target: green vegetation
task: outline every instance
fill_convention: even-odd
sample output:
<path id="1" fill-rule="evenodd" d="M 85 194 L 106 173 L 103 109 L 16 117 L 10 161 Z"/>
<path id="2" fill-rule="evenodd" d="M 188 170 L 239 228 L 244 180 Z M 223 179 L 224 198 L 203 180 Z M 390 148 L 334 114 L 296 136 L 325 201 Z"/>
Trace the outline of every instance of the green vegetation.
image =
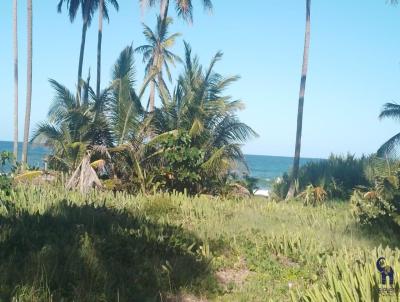
<path id="1" fill-rule="evenodd" d="M 184 69 L 172 94 L 158 85 L 161 92 L 162 106 L 149 113 L 142 106 L 141 101 L 146 85 L 152 78 L 147 78 L 141 90 L 136 94 L 134 87 L 135 77 L 134 52 L 132 47 L 127 47 L 122 51 L 113 68 L 113 79 L 109 87 L 104 90 L 100 97 L 96 97 L 89 84 L 90 78 L 84 84 L 82 101 L 64 86 L 54 80 L 49 80 L 55 91 L 55 98 L 48 115 L 48 121 L 39 124 L 33 136 L 33 141 L 48 144 L 53 152 L 49 159 L 50 168 L 70 173 L 76 170 L 89 151 L 92 162 L 102 159 L 105 163 L 102 175 L 103 180 L 116 180 L 130 192 L 150 192 L 156 189 L 167 191 L 177 190 L 181 192 L 218 194 L 229 174 L 238 167 L 246 168 L 240 144 L 257 135 L 250 127 L 238 120 L 237 111 L 243 108 L 243 103 L 223 94 L 225 89 L 239 77 L 224 77 L 214 71 L 215 64 L 222 58 L 222 53 L 217 53 L 207 69 L 200 65 L 197 57 L 192 55 L 192 51 L 189 45 L 185 43 L 185 56 Z M 167 58 L 172 55 L 166 51 Z"/>
<path id="2" fill-rule="evenodd" d="M 354 191 L 351 200 L 353 207 L 353 211 L 355 215 L 362 224 L 392 228 L 393 229 L 398 230 L 400 223 L 400 196 L 399 192 L 400 176 L 399 163 L 397 163 L 393 166 L 390 166 L 373 177 L 373 185 L 369 187 L 360 188 Z"/>
<path id="3" fill-rule="evenodd" d="M 161 5 L 154 31 L 143 23 L 146 44 L 135 48 L 131 45 L 121 51 L 114 64 L 110 82 L 101 90 L 101 55 L 103 19 L 109 20 L 109 7 L 119 10 L 118 0 L 58 0 L 58 11 L 66 10 L 72 23 L 80 12 L 83 20 L 76 91 L 72 91 L 54 79 L 49 80 L 55 96 L 46 120 L 37 126 L 30 140 L 48 145 L 52 151 L 45 171 L 27 167 L 27 150 L 30 125 L 32 82 L 32 0 L 27 0 L 27 89 L 22 164 L 16 162 L 18 150 L 18 78 L 17 1 L 14 0 L 14 155 L 3 151 L 0 156 L 0 301 L 289 301 L 380 301 L 380 275 L 375 266 L 377 259 L 383 255 L 399 277 L 400 167 L 398 160 L 392 158 L 400 141 L 400 134 L 396 134 L 378 149 L 377 157 L 335 156 L 300 167 L 303 114 L 310 42 L 311 0 L 306 0 L 306 30 L 298 110 L 294 163 L 292 171 L 274 184 L 272 199 L 251 197 L 258 181 L 248 175 L 241 145 L 258 134 L 239 119 L 238 113 L 245 105 L 225 92 L 239 77 L 225 77 L 214 70 L 223 53 L 218 51 L 208 66 L 202 65 L 188 43 L 184 41 L 184 57 L 180 58 L 174 52 L 180 33 L 169 34 L 168 30 L 173 21 L 168 15 L 170 0 L 139 0 L 143 8 Z M 90 70 L 86 79 L 82 78 L 87 30 L 98 10 L 99 16 L 96 89 L 92 89 Z M 174 1 L 177 15 L 190 23 L 193 19 L 192 0 Z M 379 117 L 400 119 L 400 104 L 386 103 Z M 135 57 L 140 54 L 145 67 L 143 83 L 138 88 Z M 400 279 L 396 278 L 391 299 L 399 299 Z M 204 8 L 212 10 L 211 0 L 202 0 Z M 177 64 L 182 68 L 175 80 L 172 75 Z M 11 174 L 3 174 L 5 165 L 13 165 Z"/>
<path id="4" fill-rule="evenodd" d="M 351 195 L 354 189 L 358 186 L 366 186 L 370 184 L 367 174 L 367 169 L 373 169 L 378 160 L 373 157 L 368 158 L 366 157 L 357 158 L 352 155 L 345 156 L 347 157 L 331 155 L 328 159 L 315 162 L 311 162 L 301 167 L 298 176 L 298 180 L 297 184 L 299 192 L 302 192 L 310 185 L 323 188 L 327 193 L 330 199 L 348 199 Z M 285 198 L 288 191 L 291 177 L 285 174 L 281 181 L 274 184 L 273 192 L 281 198 Z"/>
<path id="5" fill-rule="evenodd" d="M 328 202 L 318 207 L 305 207 L 298 202 L 284 203 L 265 202 L 264 198 L 236 201 L 202 196 L 190 198 L 180 194 L 158 194 L 146 197 L 129 195 L 125 193 L 107 193 L 93 192 L 87 195 L 65 191 L 61 187 L 47 186 L 36 187 L 18 186 L 8 195 L 1 191 L 0 230 L 0 295 L 3 300 L 34 301 L 58 301 L 62 299 L 81 301 L 163 301 L 178 296 L 195 299 L 217 301 L 287 301 L 292 295 L 296 301 L 302 297 L 307 301 L 321 301 L 320 294 L 329 297 L 324 301 L 337 301 L 339 295 L 348 294 L 346 286 L 353 292 L 360 286 L 363 297 L 375 297 L 378 289 L 379 272 L 372 270 L 378 254 L 375 245 L 394 246 L 398 243 L 396 235 L 379 228 L 372 233 L 363 229 L 351 215 L 347 204 Z M 396 257 L 400 251 L 387 249 L 382 255 Z M 331 288 L 334 282 L 337 292 Z"/>

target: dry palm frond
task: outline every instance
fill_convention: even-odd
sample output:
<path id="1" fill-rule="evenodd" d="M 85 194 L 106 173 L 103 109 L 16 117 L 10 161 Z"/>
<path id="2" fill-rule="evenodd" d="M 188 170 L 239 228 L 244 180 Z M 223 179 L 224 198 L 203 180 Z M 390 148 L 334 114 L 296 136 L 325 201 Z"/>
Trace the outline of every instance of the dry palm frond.
<path id="1" fill-rule="evenodd" d="M 90 153 L 87 153 L 80 164 L 71 177 L 67 184 L 66 189 L 78 189 L 82 193 L 87 193 L 90 189 L 95 188 L 101 188 L 102 185 L 95 171 L 90 164 Z"/>
<path id="2" fill-rule="evenodd" d="M 370 191 L 366 193 L 365 193 L 363 197 L 366 199 L 373 200 L 373 199 L 377 199 L 378 197 L 378 193 L 375 191 Z"/>
<path id="3" fill-rule="evenodd" d="M 90 164 L 90 166 L 94 169 L 104 169 L 106 162 L 105 164 L 105 160 L 100 159 L 100 160 L 95 161 Z"/>
<path id="4" fill-rule="evenodd" d="M 42 175 L 44 173 L 41 171 L 29 171 L 22 174 L 15 176 L 14 179 L 16 181 L 22 181 L 31 180 L 38 177 Z"/>

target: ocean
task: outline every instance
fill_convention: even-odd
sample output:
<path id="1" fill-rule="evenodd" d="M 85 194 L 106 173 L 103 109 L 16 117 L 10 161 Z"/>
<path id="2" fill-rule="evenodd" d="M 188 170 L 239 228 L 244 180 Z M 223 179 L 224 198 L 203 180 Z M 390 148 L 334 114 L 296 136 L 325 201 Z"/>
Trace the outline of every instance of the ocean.
<path id="1" fill-rule="evenodd" d="M 245 155 L 246 161 L 250 171 L 250 176 L 258 179 L 258 183 L 261 189 L 269 189 L 276 178 L 281 177 L 285 172 L 289 172 L 293 164 L 293 158 L 291 157 L 276 156 L 260 155 Z M 300 158 L 300 165 L 303 165 L 309 162 L 313 162 L 321 160 L 317 158 Z"/>
<path id="2" fill-rule="evenodd" d="M 289 171 L 293 163 L 293 158 L 291 157 L 274 156 L 254 155 L 245 155 L 246 160 L 250 171 L 250 176 L 254 177 L 258 179 L 260 188 L 265 189 L 269 189 L 272 183 L 277 177 L 281 177 L 284 173 Z M 44 167 L 43 158 L 49 153 L 49 149 L 40 145 L 30 145 L 28 151 L 28 163 L 32 166 L 42 168 Z M 0 141 L 0 151 L 8 151 L 12 152 L 13 146 L 13 142 L 8 142 Z M 303 165 L 308 162 L 321 160 L 314 158 L 302 158 L 299 164 Z M 19 155 L 21 157 L 22 145 L 20 142 L 19 147 Z"/>

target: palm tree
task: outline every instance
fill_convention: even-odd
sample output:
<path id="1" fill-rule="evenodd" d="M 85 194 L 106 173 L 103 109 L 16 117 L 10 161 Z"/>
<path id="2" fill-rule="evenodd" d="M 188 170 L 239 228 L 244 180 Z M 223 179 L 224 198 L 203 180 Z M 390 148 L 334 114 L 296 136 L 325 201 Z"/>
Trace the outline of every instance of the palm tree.
<path id="1" fill-rule="evenodd" d="M 175 0 L 175 8 L 177 12 L 178 16 L 182 18 L 191 24 L 193 21 L 193 5 L 191 0 Z M 168 0 L 158 0 L 160 1 L 152 0 L 139 0 L 143 8 L 149 7 L 153 7 L 158 1 L 160 4 L 160 16 L 162 21 L 166 20 L 168 16 L 168 12 L 170 1 Z M 213 6 L 211 0 L 201 0 L 202 4 L 203 4 L 204 8 L 211 11 Z"/>
<path id="2" fill-rule="evenodd" d="M 169 50 L 174 46 L 176 38 L 180 36 L 179 32 L 168 37 L 168 26 L 173 22 L 171 18 L 169 18 L 163 22 L 159 16 L 157 19 L 157 27 L 154 33 L 147 25 L 143 24 L 144 28 L 143 32 L 148 44 L 140 46 L 134 50 L 144 55 L 143 56 L 143 63 L 147 62 L 145 71 L 146 73 L 146 77 L 153 76 L 153 79 L 150 84 L 149 112 L 153 112 L 155 107 L 155 90 L 156 84 L 161 92 L 168 93 L 168 89 L 163 77 L 163 69 L 167 74 L 169 81 L 172 82 L 172 78 L 170 70 L 169 64 L 175 65 L 176 62 L 181 62 L 180 58 Z"/>
<path id="3" fill-rule="evenodd" d="M 107 113 L 114 138 L 115 144 L 120 145 L 126 143 L 132 138 L 142 120 L 144 110 L 141 105 L 140 98 L 142 94 L 137 95 L 134 89 L 134 86 L 136 73 L 134 65 L 134 50 L 131 45 L 122 51 L 113 68 L 112 73 L 112 93 L 107 108 Z"/>
<path id="4" fill-rule="evenodd" d="M 82 31 L 80 51 L 78 69 L 77 89 L 78 93 L 78 103 L 81 96 L 81 85 L 82 73 L 84 54 L 86 35 L 87 30 L 91 23 L 94 13 L 99 6 L 99 0 L 59 0 L 57 8 L 59 13 L 61 13 L 63 4 L 66 3 L 70 20 L 73 23 L 80 8 L 81 10 L 83 23 L 82 26 Z M 103 5 L 101 10 L 101 14 L 104 18 L 108 20 L 108 11 L 106 3 L 102 1 Z M 119 6 L 116 0 L 106 0 L 111 4 L 118 10 Z M 101 52 L 101 47 L 102 25 L 99 29 L 99 38 L 100 50 Z M 98 53 L 98 63 L 100 58 Z M 99 52 L 99 45 L 98 50 Z"/>
<path id="5" fill-rule="evenodd" d="M 51 78 L 49 81 L 51 86 L 55 92 L 54 100 L 50 107 L 48 114 L 48 121 L 39 123 L 36 128 L 31 139 L 32 141 L 45 144 L 51 148 L 53 152 L 49 159 L 52 166 L 65 171 L 73 171 L 80 162 L 85 153 L 87 145 L 96 145 L 100 131 L 98 129 L 104 125 L 98 121 L 94 122 L 95 112 L 96 109 L 101 109 L 93 100 L 98 100 L 90 86 L 88 81 L 83 83 L 83 98 L 82 102 L 78 102 L 77 96 L 61 84 Z"/>
<path id="6" fill-rule="evenodd" d="M 305 38 L 303 58 L 303 62 L 301 80 L 299 98 L 298 106 L 297 125 L 296 137 L 295 150 L 294 160 L 292 172 L 292 177 L 290 187 L 287 195 L 287 199 L 293 198 L 297 192 L 296 191 L 296 184 L 298 180 L 299 166 L 300 162 L 301 142 L 302 132 L 303 116 L 304 100 L 306 84 L 306 80 L 307 76 L 309 55 L 310 39 L 310 29 L 311 25 L 310 18 L 311 0 L 306 0 L 306 23 Z"/>
<path id="7" fill-rule="evenodd" d="M 29 138 L 30 120 L 31 111 L 32 89 L 32 0 L 27 0 L 27 84 L 26 107 L 25 115 L 24 134 L 22 155 L 22 163 L 26 164 L 27 162 L 28 142 Z"/>
<path id="8" fill-rule="evenodd" d="M 13 148 L 14 160 L 17 161 L 18 159 L 18 30 L 18 17 L 17 13 L 18 1 L 14 0 L 13 3 L 13 30 L 14 52 L 14 141 Z"/>
<path id="9" fill-rule="evenodd" d="M 185 71 L 179 78 L 178 84 L 170 98 L 162 100 L 163 107 L 155 111 L 154 127 L 157 135 L 174 131 L 183 131 L 189 134 L 192 140 L 192 144 L 205 152 L 204 160 L 202 167 L 209 177 L 225 175 L 238 164 L 245 165 L 244 157 L 239 146 L 253 136 L 258 136 L 250 127 L 238 120 L 237 111 L 244 108 L 244 104 L 238 100 L 234 100 L 223 94 L 226 89 L 240 77 L 235 76 L 226 78 L 214 71 L 215 64 L 222 58 L 222 53 L 218 52 L 212 60 L 208 68 L 204 69 L 200 64 L 197 57 L 193 57 L 190 46 L 185 42 Z"/>
<path id="10" fill-rule="evenodd" d="M 155 183 L 167 184 L 168 159 L 163 152 L 173 151 L 167 146 L 171 140 L 176 139 L 184 144 L 177 146 L 180 151 L 189 152 L 189 158 L 195 153 L 199 156 L 195 163 L 196 173 L 190 170 L 189 174 L 195 174 L 199 182 L 189 182 L 193 193 L 209 188 L 208 192 L 216 192 L 231 170 L 236 169 L 238 164 L 245 165 L 240 145 L 256 134 L 251 128 L 238 120 L 237 111 L 243 108 L 243 103 L 223 94 L 229 85 L 236 81 L 239 77 L 224 77 L 213 70 L 223 54 L 218 52 L 207 69 L 199 64 L 198 58 L 192 56 L 190 46 L 185 43 L 186 53 L 185 68 L 173 93 L 161 93 L 162 107 L 155 109 L 154 114 L 148 116 L 141 104 L 141 99 L 147 86 L 153 77 L 147 77 L 141 88 L 136 92 L 135 87 L 134 49 L 129 45 L 121 53 L 113 67 L 111 85 L 101 93 L 101 97 L 97 97 L 90 87 L 89 79 L 83 83 L 83 101 L 79 103 L 77 97 L 64 86 L 53 80 L 49 81 L 55 92 L 55 97 L 48 114 L 48 121 L 39 124 L 35 131 L 32 139 L 49 145 L 54 151 L 50 159 L 50 167 L 71 172 L 77 167 L 88 150 L 105 150 L 109 157 L 105 160 L 109 168 L 109 177 L 116 181 L 123 181 L 131 186 L 133 191 L 149 192 Z M 172 189 L 166 185 L 165 189 Z"/>
<path id="11" fill-rule="evenodd" d="M 389 118 L 396 120 L 399 120 L 400 116 L 400 105 L 395 103 L 386 103 L 383 108 L 379 116 L 380 119 Z M 386 156 L 388 155 L 395 150 L 395 149 L 400 143 L 400 133 L 398 133 L 392 137 L 387 141 L 379 148 L 377 152 L 378 156 Z"/>
<path id="12" fill-rule="evenodd" d="M 101 69 L 101 51 L 102 41 L 103 21 L 103 12 L 104 0 L 100 0 L 99 11 L 99 16 L 98 35 L 97 54 L 97 73 L 96 92 L 96 96 L 99 96 L 100 92 Z"/>
<path id="13" fill-rule="evenodd" d="M 379 119 L 390 118 L 396 120 L 400 119 L 400 105 L 395 103 L 386 103 L 383 107 L 383 108 L 379 116 Z M 400 132 L 392 137 L 387 141 L 378 149 L 377 154 L 379 156 L 386 156 L 388 155 L 395 150 L 396 146 L 400 144 Z M 388 2 L 392 5 L 396 5 L 398 4 L 398 0 L 391 0 Z"/>
<path id="14" fill-rule="evenodd" d="M 99 17 L 98 34 L 97 55 L 97 74 L 96 91 L 96 95 L 98 96 L 100 95 L 101 73 L 101 51 L 102 43 L 103 25 L 103 21 L 104 17 L 109 22 L 109 18 L 107 8 L 105 5 L 105 0 L 99 0 Z M 115 0 L 107 0 L 108 2 L 112 4 L 117 11 L 119 10 L 119 5 L 117 1 Z"/>
<path id="15" fill-rule="evenodd" d="M 78 97 L 71 92 L 68 88 L 54 80 L 50 79 L 50 85 L 56 93 L 48 113 L 48 120 L 38 124 L 32 137 L 32 141 L 43 143 L 49 146 L 54 153 L 50 158 L 51 166 L 70 172 L 74 170 L 80 162 L 85 154 L 86 148 L 96 146 L 111 147 L 129 142 L 134 136 L 142 120 L 144 112 L 139 99 L 143 95 L 144 87 L 137 96 L 133 86 L 135 81 L 135 73 L 133 55 L 134 50 L 131 46 L 124 49 L 114 66 L 111 86 L 101 92 L 99 98 L 90 86 L 90 74 L 87 80 L 83 82 L 82 102 L 78 102 Z"/>

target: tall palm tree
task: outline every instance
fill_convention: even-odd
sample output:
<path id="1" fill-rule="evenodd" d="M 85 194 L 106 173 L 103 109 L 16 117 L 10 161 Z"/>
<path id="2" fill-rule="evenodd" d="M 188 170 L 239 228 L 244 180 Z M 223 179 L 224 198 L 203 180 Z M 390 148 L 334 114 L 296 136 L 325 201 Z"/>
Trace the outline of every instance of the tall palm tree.
<path id="1" fill-rule="evenodd" d="M 175 0 L 175 8 L 177 12 L 178 16 L 179 16 L 191 24 L 193 21 L 193 5 L 191 0 Z M 152 7 L 158 2 L 160 3 L 160 16 L 162 21 L 166 20 L 168 16 L 168 11 L 170 3 L 170 0 L 139 0 L 143 8 Z M 201 0 L 202 4 L 203 4 L 204 8 L 211 11 L 213 6 L 211 0 Z"/>
<path id="2" fill-rule="evenodd" d="M 25 165 L 27 162 L 27 158 L 28 146 L 30 123 L 31 110 L 32 90 L 32 0 L 27 0 L 27 83 L 26 106 L 25 116 L 24 133 L 23 146 L 22 155 L 22 161 Z"/>
<path id="3" fill-rule="evenodd" d="M 13 31 L 14 53 L 14 134 L 13 141 L 14 139 L 13 148 L 14 160 L 17 161 L 18 159 L 18 17 L 17 13 L 18 1 L 14 0 L 13 3 Z"/>
<path id="4" fill-rule="evenodd" d="M 63 4 L 66 3 L 70 20 L 73 23 L 80 8 L 81 10 L 83 23 L 82 26 L 82 31 L 80 51 L 78 67 L 77 92 L 78 90 L 78 102 L 80 102 L 81 92 L 81 87 L 82 73 L 84 54 L 86 38 L 86 33 L 88 28 L 91 24 L 93 16 L 96 10 L 99 6 L 99 0 L 59 0 L 57 8 L 58 12 L 61 13 Z M 101 14 L 104 18 L 108 20 L 108 10 L 105 1 L 102 1 L 103 5 Z M 118 4 L 116 0 L 106 0 L 111 4 L 117 9 L 119 8 Z"/>
<path id="5" fill-rule="evenodd" d="M 99 96 L 100 92 L 101 69 L 101 50 L 102 42 L 103 22 L 103 12 L 104 0 L 100 0 L 99 11 L 99 16 L 98 35 L 97 54 L 97 72 L 96 91 L 96 96 Z"/>
<path id="6" fill-rule="evenodd" d="M 109 22 L 109 18 L 105 0 L 101 0 L 99 0 L 99 17 L 98 34 L 97 55 L 97 71 L 96 92 L 96 96 L 98 97 L 100 96 L 101 74 L 101 49 L 102 45 L 103 25 L 103 21 L 104 17 Z M 119 5 L 117 1 L 115 0 L 106 0 L 111 4 L 112 4 L 117 11 L 119 10 Z"/>
<path id="7" fill-rule="evenodd" d="M 396 120 L 400 120 L 400 105 L 395 103 L 386 103 L 383 107 L 383 108 L 379 116 L 380 119 L 389 118 Z M 377 152 L 378 156 L 386 156 L 393 152 L 395 149 L 400 143 L 400 133 L 398 133 L 392 137 L 387 141 L 379 148 Z"/>
<path id="8" fill-rule="evenodd" d="M 311 25 L 310 18 L 311 0 L 306 0 L 306 23 L 305 38 L 303 58 L 302 71 L 300 87 L 299 100 L 298 104 L 297 127 L 296 135 L 295 152 L 293 165 L 292 174 L 291 184 L 287 195 L 287 199 L 293 198 L 297 192 L 296 191 L 296 185 L 298 178 L 300 160 L 301 144 L 302 130 L 303 118 L 304 98 L 305 94 L 306 82 L 308 67 L 309 54 L 310 42 L 310 31 Z"/>
<path id="9" fill-rule="evenodd" d="M 400 117 L 400 105 L 395 103 L 386 103 L 383 107 L 378 119 L 391 118 L 397 121 Z M 395 149 L 400 143 L 400 133 L 398 133 L 392 137 L 387 141 L 378 149 L 377 154 L 379 156 L 386 156 L 388 155 L 395 150 Z M 397 5 L 399 1 L 397 0 L 389 0 L 390 5 Z"/>
<path id="10" fill-rule="evenodd" d="M 172 82 L 172 78 L 170 70 L 169 64 L 175 65 L 176 62 L 181 62 L 180 58 L 169 50 L 174 46 L 176 39 L 181 35 L 177 33 L 168 36 L 168 26 L 173 22 L 171 18 L 167 18 L 164 23 L 160 17 L 158 17 L 156 30 L 154 33 L 147 25 L 143 24 L 144 28 L 143 33 L 148 44 L 138 47 L 135 51 L 140 52 L 143 56 L 143 62 L 147 63 L 145 71 L 146 73 L 146 77 L 152 75 L 153 79 L 150 84 L 149 112 L 153 112 L 155 107 L 155 89 L 157 85 L 161 93 L 168 92 L 167 86 L 163 78 L 163 69 L 167 74 L 169 81 Z"/>

